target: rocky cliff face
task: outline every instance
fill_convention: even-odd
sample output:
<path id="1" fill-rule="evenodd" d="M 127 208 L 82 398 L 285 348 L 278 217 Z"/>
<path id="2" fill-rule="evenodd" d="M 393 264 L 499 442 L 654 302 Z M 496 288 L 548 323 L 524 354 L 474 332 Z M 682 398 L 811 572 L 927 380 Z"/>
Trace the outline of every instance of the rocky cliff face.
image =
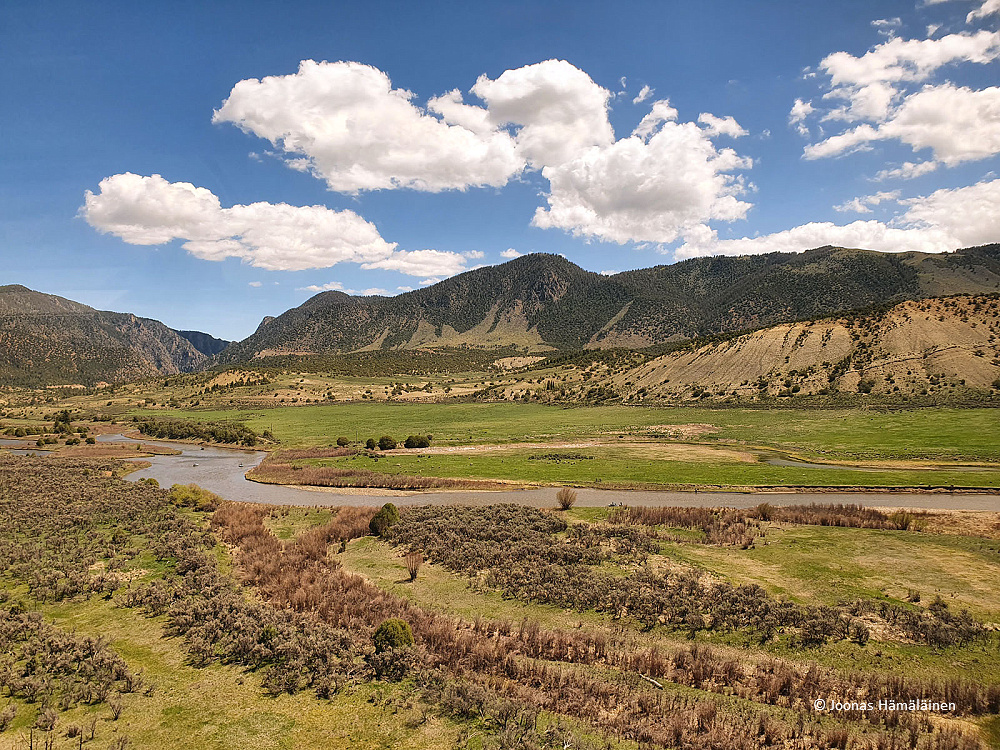
<path id="1" fill-rule="evenodd" d="M 104 312 L 57 296 L 35 292 L 19 285 L 0 286 L 0 383 L 7 385 L 47 385 L 73 383 L 88 385 L 101 381 L 110 382 L 194 370 L 208 359 L 187 340 L 160 322 L 126 313 Z"/>

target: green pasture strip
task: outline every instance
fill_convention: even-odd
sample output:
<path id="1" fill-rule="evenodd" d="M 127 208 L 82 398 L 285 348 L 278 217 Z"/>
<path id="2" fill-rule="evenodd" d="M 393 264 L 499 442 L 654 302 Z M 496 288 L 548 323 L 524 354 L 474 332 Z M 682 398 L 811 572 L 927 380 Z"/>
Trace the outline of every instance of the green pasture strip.
<path id="1" fill-rule="evenodd" d="M 872 471 L 791 467 L 739 461 L 682 461 L 654 459 L 631 455 L 627 447 L 614 446 L 606 449 L 573 449 L 571 455 L 588 455 L 592 458 L 569 458 L 557 461 L 537 458 L 542 452 L 536 449 L 486 454 L 422 454 L 418 451 L 370 457 L 364 454 L 330 459 L 309 459 L 296 462 L 305 465 L 371 470 L 379 473 L 453 478 L 500 479 L 520 482 L 616 486 L 653 484 L 666 485 L 770 486 L 872 486 L 881 487 L 925 485 L 944 486 L 1000 487 L 1000 470 L 982 469 L 899 469 Z"/>
<path id="2" fill-rule="evenodd" d="M 399 439 L 411 434 L 432 434 L 436 445 L 523 442 L 550 442 L 649 435 L 654 437 L 665 432 L 655 427 L 707 423 L 718 430 L 697 436 L 697 441 L 767 446 L 817 457 L 841 460 L 913 459 L 934 460 L 1000 461 L 1000 409 L 929 408 L 886 412 L 857 409 L 712 409 L 689 407 L 665 408 L 606 406 L 567 408 L 529 404 L 463 402 L 422 404 L 372 403 L 317 405 L 250 410 L 173 411 L 146 410 L 133 413 L 207 421 L 240 420 L 259 433 L 269 428 L 286 447 L 329 445 L 340 436 L 363 440 L 389 434 Z"/>

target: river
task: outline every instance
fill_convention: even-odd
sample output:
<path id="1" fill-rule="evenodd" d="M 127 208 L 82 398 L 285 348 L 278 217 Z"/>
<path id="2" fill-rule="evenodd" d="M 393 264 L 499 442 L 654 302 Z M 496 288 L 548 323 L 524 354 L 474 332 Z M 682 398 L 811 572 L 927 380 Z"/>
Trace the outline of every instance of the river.
<path id="1" fill-rule="evenodd" d="M 163 486 L 194 483 L 229 500 L 278 505 L 321 506 L 357 505 L 375 506 L 391 501 L 397 504 L 450 504 L 481 505 L 508 502 L 538 507 L 554 507 L 556 488 L 488 492 L 478 491 L 440 491 L 406 493 L 366 490 L 364 494 L 351 494 L 333 490 L 262 484 L 247 480 L 243 475 L 267 456 L 265 452 L 144 440 L 139 441 L 116 434 L 98 436 L 101 442 L 140 442 L 181 451 L 180 455 L 162 455 L 144 459 L 152 465 L 127 476 L 133 481 L 148 477 L 154 478 Z M 945 493 L 908 494 L 868 492 L 862 493 L 814 493 L 804 492 L 772 493 L 640 491 L 579 488 L 577 506 L 600 507 L 616 504 L 657 506 L 752 507 L 764 502 L 779 505 L 812 503 L 852 503 L 866 506 L 1000 511 L 1000 495 Z"/>

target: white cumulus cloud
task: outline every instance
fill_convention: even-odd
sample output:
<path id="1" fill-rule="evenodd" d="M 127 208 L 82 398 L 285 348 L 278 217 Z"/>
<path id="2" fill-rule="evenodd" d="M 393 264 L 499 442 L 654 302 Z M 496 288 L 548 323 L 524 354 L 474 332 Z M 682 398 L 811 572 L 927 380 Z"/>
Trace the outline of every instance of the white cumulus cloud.
<path id="1" fill-rule="evenodd" d="M 355 290 L 351 289 L 345 288 L 341 282 L 334 281 L 319 285 L 310 285 L 298 288 L 296 291 L 307 291 L 317 293 L 327 291 L 341 291 L 349 294 L 353 294 Z"/>
<path id="2" fill-rule="evenodd" d="M 967 16 L 966 22 L 972 24 L 975 20 L 985 18 L 994 15 L 1000 14 L 1000 0 L 984 0 L 980 7 L 970 12 Z"/>
<path id="3" fill-rule="evenodd" d="M 747 133 L 732 116 L 718 117 L 710 113 L 701 113 L 698 118 L 698 122 L 702 124 L 709 135 L 724 135 L 735 138 L 745 136 Z"/>
<path id="4" fill-rule="evenodd" d="M 541 171 L 552 187 L 547 197 L 548 208 L 538 208 L 531 223 L 542 228 L 561 228 L 579 236 L 593 237 L 621 244 L 627 242 L 670 243 L 691 227 L 712 220 L 732 221 L 744 217 L 751 204 L 737 199 L 743 184 L 732 172 L 750 167 L 750 160 L 740 157 L 731 149 L 716 149 L 709 132 L 692 123 L 675 123 L 676 112 L 664 102 L 658 102 L 633 135 L 607 146 L 587 149 L 575 159 L 555 167 L 546 167 Z"/>
<path id="5" fill-rule="evenodd" d="M 510 259 L 519 257 L 523 254 L 513 248 L 509 248 L 499 253 L 503 258 Z"/>
<path id="6" fill-rule="evenodd" d="M 815 109 L 812 102 L 797 98 L 792 107 L 789 114 L 789 124 L 796 128 L 797 132 L 806 138 L 809 134 L 808 128 L 804 123 L 805 120 Z"/>
<path id="7" fill-rule="evenodd" d="M 828 88 L 822 99 L 834 106 L 822 113 L 822 121 L 846 123 L 846 129 L 805 147 L 805 159 L 827 158 L 869 148 L 872 142 L 890 140 L 908 145 L 916 152 L 930 149 L 934 161 L 949 166 L 990 157 L 1000 152 L 1000 87 L 976 89 L 949 81 L 931 81 L 932 76 L 946 70 L 956 72 L 959 65 L 983 65 L 1000 59 L 1000 32 L 981 31 L 949 34 L 940 38 L 914 39 L 890 38 L 859 57 L 846 52 L 836 52 L 824 58 L 819 67 L 828 77 Z M 813 113 L 797 99 L 789 119 L 803 135 L 808 133 L 803 121 Z"/>
<path id="8" fill-rule="evenodd" d="M 799 252 L 812 248 L 827 245 L 861 248 L 889 252 L 916 251 L 934 253 L 995 242 L 1000 235 L 1000 180 L 994 179 L 955 189 L 941 189 L 927 196 L 898 200 L 907 209 L 890 222 L 870 220 L 838 225 L 828 222 L 814 222 L 760 237 L 719 240 L 714 230 L 688 235 L 685 243 L 674 254 L 678 259 L 710 255 L 745 255 L 775 252 Z"/>
<path id="9" fill-rule="evenodd" d="M 608 106 L 610 92 L 597 84 L 586 73 L 564 60 L 550 60 L 503 72 L 495 81 L 484 75 L 479 77 L 471 91 L 485 101 L 493 124 L 518 126 L 516 140 L 519 153 L 535 166 L 561 164 L 573 158 L 582 150 L 590 146 L 608 145 L 614 141 L 614 134 L 608 119 Z"/>
<path id="10" fill-rule="evenodd" d="M 955 189 L 940 189 L 925 197 L 914 198 L 901 201 L 908 208 L 902 218 L 903 224 L 929 230 L 942 229 L 955 236 L 956 246 L 974 246 L 996 242 L 1000 235 L 1000 179 L 994 179 Z"/>
<path id="11" fill-rule="evenodd" d="M 549 185 L 545 203 L 531 219 L 534 225 L 617 242 L 670 242 L 691 226 L 715 220 L 730 221 L 743 217 L 750 205 L 738 199 L 744 185 L 736 172 L 752 165 L 730 149 L 717 148 L 711 139 L 747 135 L 733 117 L 701 112 L 696 122 L 678 123 L 678 111 L 665 99 L 653 103 L 630 137 L 617 140 L 609 119 L 610 92 L 568 61 L 553 59 L 505 71 L 494 79 L 482 74 L 469 91 L 483 104 L 467 103 L 458 88 L 432 98 L 421 108 L 412 92 L 394 88 L 386 72 L 359 63 L 302 61 L 296 74 L 239 81 L 214 117 L 214 122 L 228 122 L 269 141 L 291 167 L 321 176 L 331 189 L 352 194 L 362 190 L 408 188 L 428 191 L 502 185 L 525 169 L 538 170 Z M 430 277 L 446 276 L 465 268 L 454 255 L 430 250 L 394 251 L 383 259 L 364 261 L 365 267 L 402 270 L 419 263 Z M 210 245 L 191 244 L 192 251 L 207 255 L 239 252 L 229 238 L 224 245 L 213 239 Z M 634 100 L 639 103 L 652 97 L 652 88 L 644 86 Z"/>
<path id="12" fill-rule="evenodd" d="M 901 19 L 898 17 L 894 17 L 889 19 L 878 19 L 871 22 L 871 25 L 877 30 L 880 35 L 892 37 L 897 29 L 901 26 Z"/>
<path id="13" fill-rule="evenodd" d="M 900 178 L 901 179 L 911 179 L 936 171 L 940 165 L 936 162 L 932 161 L 920 162 L 910 162 L 906 161 L 896 167 L 887 168 L 878 172 L 874 179 L 877 181 Z"/>
<path id="14" fill-rule="evenodd" d="M 367 270 L 378 269 L 395 271 L 414 276 L 425 276 L 446 277 L 465 271 L 465 259 L 460 255 L 456 253 L 431 249 L 410 251 L 397 251 L 379 260 L 362 263 L 361 268 Z"/>
<path id="15" fill-rule="evenodd" d="M 97 194 L 87 190 L 81 214 L 90 225 L 134 245 L 160 245 L 175 240 L 184 240 L 183 248 L 200 259 L 220 261 L 233 256 L 253 266 L 270 270 L 300 270 L 330 267 L 342 262 L 361 263 L 362 267 L 389 268 L 413 275 L 450 275 L 464 269 L 465 260 L 458 254 L 432 250 L 402 251 L 382 238 L 375 226 L 352 211 L 335 211 L 322 206 L 293 206 L 285 204 L 257 203 L 223 208 L 212 191 L 183 182 L 171 183 L 159 175 L 143 176 L 127 173 L 102 179 Z"/>
<path id="16" fill-rule="evenodd" d="M 632 103 L 635 104 L 639 104 L 645 101 L 651 97 L 653 93 L 653 89 L 647 85 L 643 85 L 636 97 L 633 98 Z"/>
<path id="17" fill-rule="evenodd" d="M 413 103 L 413 93 L 393 87 L 388 75 L 376 68 L 356 62 L 319 62 L 304 60 L 295 74 L 239 81 L 212 120 L 233 123 L 245 131 L 266 139 L 291 157 L 290 165 L 307 168 L 326 181 L 331 190 L 347 193 L 388 188 L 409 188 L 431 192 L 475 186 L 501 186 L 522 170 L 523 164 L 508 133 L 482 126 L 483 110 L 463 104 L 455 92 L 432 101 L 434 107 L 445 119 L 436 118 Z"/>
<path id="18" fill-rule="evenodd" d="M 880 191 L 874 194 L 855 198 L 833 207 L 835 211 L 843 212 L 872 213 L 872 206 L 876 206 L 885 202 L 894 202 L 900 197 L 900 190 L 893 191 Z"/>

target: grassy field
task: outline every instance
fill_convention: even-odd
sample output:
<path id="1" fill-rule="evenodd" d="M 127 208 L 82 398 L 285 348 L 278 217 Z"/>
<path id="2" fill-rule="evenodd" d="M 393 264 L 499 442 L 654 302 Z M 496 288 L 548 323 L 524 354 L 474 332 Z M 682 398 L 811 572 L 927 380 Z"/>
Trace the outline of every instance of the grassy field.
<path id="1" fill-rule="evenodd" d="M 891 412 L 856 410 L 654 408 L 611 406 L 568 408 L 541 405 L 498 403 L 446 403 L 438 404 L 358 403 L 255 410 L 179 411 L 145 410 L 134 413 L 208 421 L 239 420 L 259 432 L 269 428 L 285 447 L 328 445 L 340 436 L 361 440 L 386 434 L 400 438 L 410 434 L 433 434 L 435 444 L 457 444 L 572 441 L 594 437 L 668 435 L 671 426 L 706 425 L 715 428 L 698 434 L 697 440 L 711 443 L 767 446 L 812 457 L 846 460 L 1000 461 L 1000 411 L 993 409 L 956 409 L 936 408 Z"/>
<path id="2" fill-rule="evenodd" d="M 667 544 L 663 553 L 672 559 L 694 565 L 731 580 L 759 584 L 771 592 L 799 601 L 831 604 L 860 597 L 886 597 L 901 601 L 913 590 L 929 601 L 936 595 L 946 597 L 950 607 L 965 608 L 990 621 L 1000 622 L 1000 593 L 995 584 L 1000 578 L 1000 542 L 995 540 L 914 532 L 797 525 L 769 529 L 765 545 L 757 545 L 747 550 L 709 545 Z"/>
<path id="3" fill-rule="evenodd" d="M 633 446 L 617 446 L 566 450 L 520 449 L 488 454 L 458 454 L 394 453 L 377 458 L 362 454 L 339 458 L 302 460 L 302 464 L 366 470 L 390 474 L 481 479 L 500 479 L 520 482 L 555 483 L 602 486 L 669 485 L 717 485 L 728 486 L 777 485 L 800 486 L 903 486 L 926 485 L 1000 487 L 1000 470 L 930 469 L 865 470 L 787 467 L 736 459 L 725 451 L 705 451 L 703 455 L 686 459 L 663 459 L 644 455 Z"/>
<path id="4" fill-rule="evenodd" d="M 747 550 L 700 544 L 665 544 L 661 562 L 697 567 L 716 579 L 739 584 L 759 584 L 773 594 L 807 604 L 830 604 L 862 597 L 903 601 L 912 589 L 920 592 L 926 603 L 939 593 L 954 610 L 967 608 L 988 623 L 1000 623 L 1000 593 L 993 584 L 1000 576 L 1000 542 L 959 536 L 791 525 L 769 528 L 765 544 Z M 415 581 L 409 582 L 401 550 L 370 536 L 352 541 L 337 559 L 344 567 L 421 606 L 472 620 L 478 617 L 517 622 L 528 617 L 549 628 L 612 633 L 623 629 L 610 615 L 512 600 L 434 564 L 425 563 Z M 1000 655 L 993 644 L 975 644 L 945 649 L 886 641 L 860 646 L 848 641 L 836 641 L 806 650 L 792 648 L 780 637 L 765 646 L 741 633 L 699 633 L 696 640 L 744 659 L 759 659 L 772 656 L 844 670 L 921 676 L 931 678 L 970 677 L 987 682 L 1000 682 Z M 670 648 L 691 644 L 684 634 L 656 628 L 647 632 L 633 631 L 630 636 L 644 647 Z M 570 519 L 599 521 L 607 509 L 579 508 L 569 512 Z"/>
<path id="5" fill-rule="evenodd" d="M 396 452 L 376 460 L 367 456 L 312 461 L 317 466 L 372 470 L 383 474 L 617 487 L 660 486 L 913 486 L 1000 487 L 1000 412 L 993 409 L 927 409 L 896 412 L 849 410 L 777 410 L 625 407 L 617 406 L 566 408 L 526 404 L 468 403 L 414 404 L 368 403 L 290 407 L 253 411 L 183 411 L 143 410 L 136 414 L 214 422 L 236 420 L 261 433 L 269 429 L 285 448 L 329 446 L 342 437 L 356 444 L 388 434 L 401 442 L 408 434 L 433 435 L 432 450 L 415 453 Z M 769 458 L 802 459 L 823 464 L 856 463 L 859 467 L 771 465 Z M 445 451 L 441 448 L 472 446 L 508 449 Z"/>
<path id="6" fill-rule="evenodd" d="M 72 724 L 87 728 L 92 717 L 97 719 L 95 742 L 85 746 L 108 747 L 118 737 L 127 737 L 131 748 L 162 750 L 190 747 L 223 750 L 383 747 L 422 749 L 452 746 L 459 727 L 452 722 L 431 716 L 427 719 L 399 686 L 369 682 L 347 690 L 328 701 L 320 701 L 308 692 L 269 698 L 261 690 L 259 677 L 234 667 L 213 665 L 199 669 L 189 665 L 181 641 L 164 636 L 161 617 L 151 621 L 133 610 L 116 608 L 112 603 L 96 599 L 41 608 L 47 619 L 64 628 L 108 639 L 133 669 L 143 669 L 147 681 L 156 686 L 152 696 L 132 695 L 124 698 L 125 710 L 116 722 L 105 705 L 96 710 L 85 706 L 62 713 L 56 730 L 61 737 Z M 27 729 L 34 720 L 36 706 L 23 706 L 15 726 L 0 735 L 0 749 L 16 750 L 27 746 Z M 70 740 L 60 739 L 58 746 L 76 746 Z"/>

